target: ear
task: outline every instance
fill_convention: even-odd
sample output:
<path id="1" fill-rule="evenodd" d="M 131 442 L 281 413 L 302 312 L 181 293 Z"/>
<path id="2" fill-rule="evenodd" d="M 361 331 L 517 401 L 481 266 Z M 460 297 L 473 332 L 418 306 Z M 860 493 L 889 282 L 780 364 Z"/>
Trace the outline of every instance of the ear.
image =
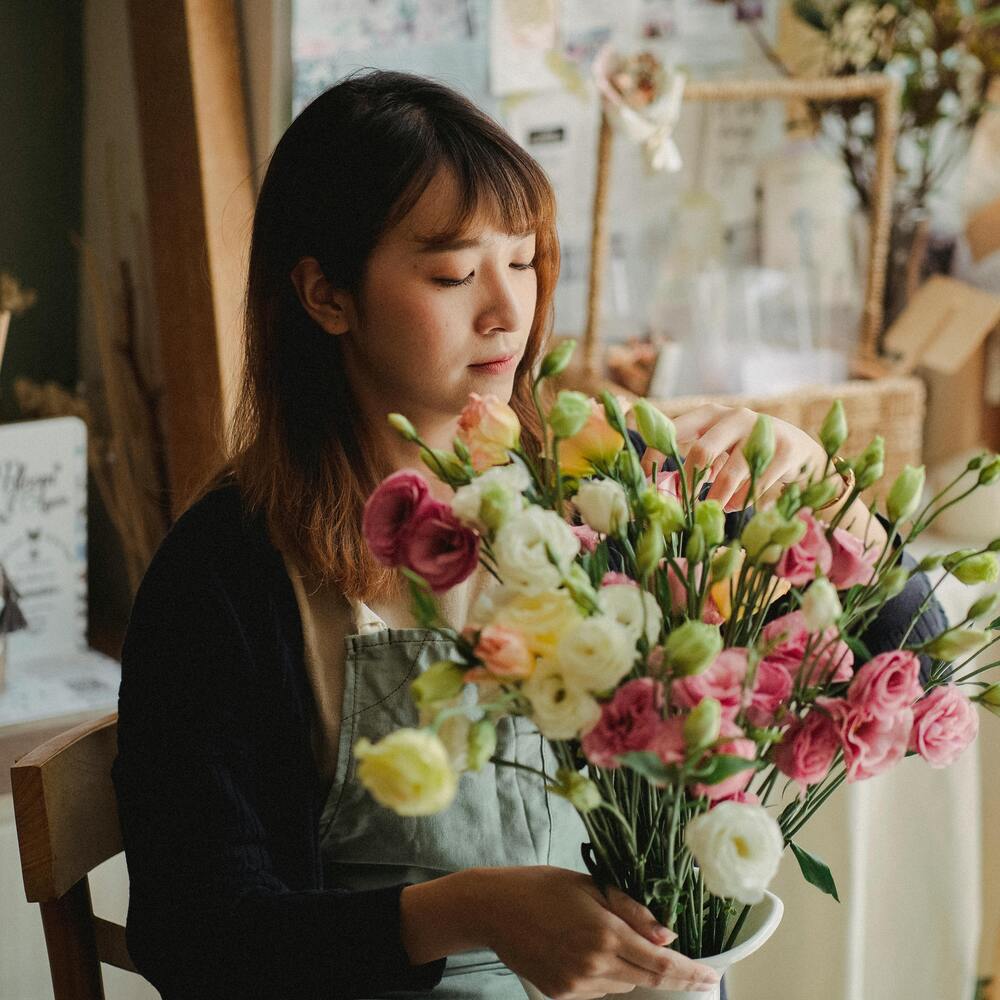
<path id="1" fill-rule="evenodd" d="M 303 307 L 308 314 L 323 330 L 332 335 L 347 333 L 351 328 L 354 314 L 352 297 L 349 292 L 334 288 L 324 274 L 315 258 L 308 257 L 299 261 L 291 271 L 290 277 Z"/>

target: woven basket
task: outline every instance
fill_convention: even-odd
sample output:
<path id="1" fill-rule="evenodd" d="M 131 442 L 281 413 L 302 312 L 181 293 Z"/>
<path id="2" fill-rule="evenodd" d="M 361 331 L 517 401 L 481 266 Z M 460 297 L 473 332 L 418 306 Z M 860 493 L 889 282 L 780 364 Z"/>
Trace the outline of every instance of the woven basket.
<path id="1" fill-rule="evenodd" d="M 857 456 L 870 442 L 875 435 L 881 435 L 885 443 L 885 471 L 882 478 L 861 495 L 867 504 L 878 497 L 880 509 L 884 511 L 884 501 L 894 480 L 906 464 L 921 465 L 926 391 L 923 381 L 914 376 L 889 376 L 877 379 L 857 379 L 831 385 L 808 386 L 774 396 L 722 395 L 685 396 L 650 401 L 672 418 L 708 402 L 747 408 L 779 418 L 806 430 L 817 442 L 820 427 L 831 405 L 839 397 L 844 407 L 849 434 L 839 453 L 849 459 Z"/>

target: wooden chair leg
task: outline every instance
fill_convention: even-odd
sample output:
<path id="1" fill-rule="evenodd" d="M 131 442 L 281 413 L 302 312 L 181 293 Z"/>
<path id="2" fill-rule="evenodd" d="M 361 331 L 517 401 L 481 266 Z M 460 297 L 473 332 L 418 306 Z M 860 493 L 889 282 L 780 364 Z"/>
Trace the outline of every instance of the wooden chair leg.
<path id="1" fill-rule="evenodd" d="M 55 1000 L 105 1000 L 101 970 L 92 923 L 92 906 L 88 879 L 84 877 L 58 900 L 40 903 Z"/>

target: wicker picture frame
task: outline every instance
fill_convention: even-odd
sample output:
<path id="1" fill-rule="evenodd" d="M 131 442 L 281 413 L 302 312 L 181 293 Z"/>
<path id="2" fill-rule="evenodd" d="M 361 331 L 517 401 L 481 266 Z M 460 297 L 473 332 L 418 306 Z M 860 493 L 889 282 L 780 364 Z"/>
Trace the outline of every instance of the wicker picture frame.
<path id="1" fill-rule="evenodd" d="M 690 81 L 684 89 L 683 101 L 718 102 L 761 100 L 803 100 L 821 103 L 834 103 L 871 98 L 875 107 L 876 166 L 873 183 L 867 277 L 857 352 L 852 367 L 856 375 L 870 375 L 880 373 L 877 344 L 883 321 L 883 299 L 891 220 L 891 209 L 894 181 L 894 151 L 898 125 L 899 83 L 886 74 L 861 74 L 852 76 L 805 79 Z M 586 325 L 582 340 L 582 375 L 587 384 L 596 385 L 604 380 L 600 346 L 600 310 L 608 248 L 608 212 L 613 126 L 607 109 L 603 106 L 599 130 L 592 224 Z"/>

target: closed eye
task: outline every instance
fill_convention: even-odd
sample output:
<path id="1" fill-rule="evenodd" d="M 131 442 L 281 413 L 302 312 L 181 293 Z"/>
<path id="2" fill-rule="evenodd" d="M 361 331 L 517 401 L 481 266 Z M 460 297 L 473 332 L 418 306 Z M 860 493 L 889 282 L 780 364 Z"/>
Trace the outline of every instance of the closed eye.
<path id="1" fill-rule="evenodd" d="M 472 271 L 466 277 L 461 279 L 439 278 L 432 279 L 442 287 L 456 287 L 470 284 L 476 272 Z M 511 263 L 510 267 L 516 270 L 523 270 L 534 269 L 536 263 L 532 261 L 528 263 Z"/>

